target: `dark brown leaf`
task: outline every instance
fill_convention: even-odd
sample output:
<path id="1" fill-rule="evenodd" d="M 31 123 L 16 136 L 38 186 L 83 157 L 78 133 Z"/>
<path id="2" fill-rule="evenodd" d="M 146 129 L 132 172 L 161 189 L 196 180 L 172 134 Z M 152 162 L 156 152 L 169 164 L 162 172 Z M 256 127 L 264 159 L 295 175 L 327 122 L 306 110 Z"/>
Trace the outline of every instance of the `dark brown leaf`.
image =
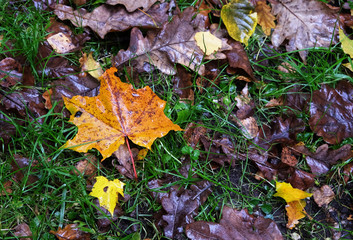
<path id="1" fill-rule="evenodd" d="M 353 172 L 353 162 L 350 163 L 344 166 L 343 173 L 344 177 L 344 181 L 347 185 L 347 182 L 350 181 L 348 180 L 352 178 Z"/>
<path id="2" fill-rule="evenodd" d="M 97 209 L 96 214 L 97 212 L 98 218 L 98 220 L 96 221 L 99 231 L 99 232 L 104 233 L 109 231 L 111 227 L 110 225 L 116 221 L 120 216 L 124 215 L 124 211 L 122 209 L 119 204 L 117 204 L 114 210 L 113 215 L 112 217 L 111 214 L 106 208 L 100 206 L 99 200 L 98 199 L 94 199 L 93 202 Z"/>
<path id="3" fill-rule="evenodd" d="M 156 2 L 159 0 L 133 0 L 135 1 L 127 0 L 107 0 L 106 4 L 113 5 L 122 4 L 126 7 L 127 11 L 132 12 L 138 9 L 138 8 L 142 8 L 145 12 Z M 163 0 L 159 2 L 164 2 L 164 0 Z"/>
<path id="4" fill-rule="evenodd" d="M 51 230 L 50 233 L 55 235 L 59 240 L 90 240 L 90 234 L 82 231 L 79 229 L 77 224 L 71 224 L 67 225 L 62 229 L 59 227 L 58 231 L 54 232 L 56 231 Z"/>
<path id="5" fill-rule="evenodd" d="M 310 105 L 310 113 L 311 117 L 309 121 L 310 128 L 319 136 L 322 136 L 325 141 L 330 144 L 339 144 L 344 138 L 353 137 L 353 88 L 352 84 L 346 81 L 340 81 L 334 89 L 327 85 L 323 85 L 320 90 L 313 91 L 312 101 Z"/>
<path id="6" fill-rule="evenodd" d="M 4 107 L 3 108 L 0 104 L 0 143 L 1 142 L 6 146 L 12 138 L 12 134 L 13 136 L 16 132 L 16 128 L 12 123 L 9 118 L 2 113 L 1 112 L 1 111 L 5 110 Z"/>
<path id="7" fill-rule="evenodd" d="M 27 176 L 28 169 L 31 169 L 32 173 L 34 171 L 33 169 L 38 163 L 37 161 L 33 160 L 30 159 L 17 154 L 14 154 L 13 157 L 14 157 L 14 161 L 11 162 L 12 170 L 14 173 L 15 171 L 14 178 L 15 180 L 20 183 L 23 180 L 24 176 Z M 29 185 L 37 181 L 38 179 L 38 177 L 31 174 L 29 174 L 26 183 L 26 185 Z"/>
<path id="8" fill-rule="evenodd" d="M 19 238 L 17 239 L 26 240 L 31 240 L 32 238 L 32 233 L 28 225 L 29 224 L 23 223 L 18 225 L 17 225 L 14 230 L 15 230 L 14 235 Z"/>
<path id="9" fill-rule="evenodd" d="M 336 164 L 340 160 L 346 160 L 353 156 L 351 149 L 351 145 L 347 144 L 338 149 L 334 150 L 330 150 L 328 145 L 325 144 L 318 147 L 315 153 L 310 152 L 305 146 L 301 145 L 297 145 L 293 147 L 294 150 L 302 154 L 305 154 L 306 156 L 307 163 L 311 169 L 312 173 L 316 175 L 325 174 L 330 170 L 331 166 Z"/>
<path id="10" fill-rule="evenodd" d="M 194 99 L 194 95 L 192 78 L 192 74 L 188 72 L 188 70 L 184 67 L 180 65 L 176 65 L 177 70 L 177 74 L 173 80 L 173 84 L 174 92 L 179 95 L 180 99 L 188 101 L 193 104 Z"/>
<path id="11" fill-rule="evenodd" d="M 162 29 L 158 32 L 150 30 L 145 38 L 138 28 L 132 28 L 129 48 L 125 51 L 121 49 L 116 57 L 112 58 L 116 67 L 119 68 L 129 63 L 140 72 L 151 72 L 155 67 L 165 74 L 173 75 L 176 74 L 174 64 L 178 63 L 188 67 L 202 75 L 205 73 L 205 65 L 202 64 L 204 57 L 204 53 L 196 44 L 194 37 L 196 32 L 205 31 L 205 23 L 206 17 L 200 14 L 193 18 L 195 14 L 194 8 L 190 7 L 179 14 L 173 17 L 172 21 L 164 24 Z M 224 41 L 224 45 L 215 56 L 210 55 L 211 58 L 222 59 L 226 58 L 222 51 L 230 48 Z"/>
<path id="12" fill-rule="evenodd" d="M 22 72 L 22 68 L 21 64 L 16 61 L 15 59 L 11 58 L 6 58 L 0 61 L 0 86 L 5 87 L 10 87 L 22 82 L 23 80 Z"/>
<path id="13" fill-rule="evenodd" d="M 301 86 L 295 86 L 287 92 L 285 100 L 283 105 L 288 109 L 286 113 L 289 116 L 296 116 L 300 113 L 306 113 L 308 110 L 309 105 L 308 102 L 310 95 L 309 93 L 303 91 L 300 87 Z"/>
<path id="14" fill-rule="evenodd" d="M 145 13 L 141 11 L 137 10 L 132 13 L 127 12 L 123 6 L 112 6 L 103 4 L 95 9 L 91 12 L 87 12 L 83 7 L 75 11 L 69 6 L 58 4 L 55 7 L 54 13 L 62 20 L 70 20 L 76 27 L 90 27 L 94 31 L 103 39 L 108 32 L 117 31 L 124 31 L 136 26 L 147 28 L 158 28 L 169 19 L 167 12 L 169 9 L 169 4 L 165 3 L 160 4 L 156 4 Z"/>
<path id="15" fill-rule="evenodd" d="M 298 161 L 294 155 L 292 155 L 290 149 L 288 147 L 284 147 L 282 148 L 281 161 L 284 163 L 289 165 L 290 166 L 295 166 L 298 162 Z"/>
<path id="16" fill-rule="evenodd" d="M 282 235 L 278 228 L 276 224 L 273 220 L 264 218 L 260 216 L 256 217 L 248 214 L 247 210 L 238 211 L 229 207 L 224 206 L 222 214 L 222 218 L 219 224 L 210 222 L 200 221 L 192 223 L 187 225 L 186 229 L 186 233 L 189 238 L 195 240 L 208 240 L 212 239 L 225 240 L 239 240 L 268 239 L 279 240 L 283 239 Z"/>

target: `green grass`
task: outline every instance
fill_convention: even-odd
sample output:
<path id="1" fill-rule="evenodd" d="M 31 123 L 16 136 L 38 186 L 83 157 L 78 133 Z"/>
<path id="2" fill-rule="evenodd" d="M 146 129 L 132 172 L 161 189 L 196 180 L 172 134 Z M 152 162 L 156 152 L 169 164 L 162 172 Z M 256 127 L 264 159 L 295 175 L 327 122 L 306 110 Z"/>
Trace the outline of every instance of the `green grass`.
<path id="1" fill-rule="evenodd" d="M 216 169 L 212 168 L 210 157 L 214 153 L 205 151 L 201 144 L 194 150 L 188 148 L 182 132 L 172 132 L 160 139 L 156 140 L 145 160 L 136 162 L 139 179 L 138 183 L 121 175 L 111 165 L 111 157 L 98 166 L 97 175 L 105 176 L 110 180 L 118 178 L 125 183 L 124 191 L 130 198 L 125 202 L 119 201 L 125 214 L 112 224 L 112 229 L 105 233 L 100 233 L 96 221 L 107 216 L 98 216 L 96 207 L 87 189 L 87 177 L 74 174 L 76 163 L 86 158 L 83 154 L 59 148 L 78 131 L 62 114 L 50 111 L 41 117 L 42 121 L 19 118 L 15 115 L 8 115 L 8 121 L 15 126 L 16 131 L 9 144 L 1 146 L 0 165 L 1 189 L 6 181 L 12 181 L 12 193 L 0 196 L 0 235 L 2 239 L 13 239 L 12 233 L 14 227 L 23 222 L 29 225 L 33 234 L 33 239 L 56 239 L 48 232 L 76 221 L 92 234 L 93 239 L 129 239 L 136 226 L 139 233 L 152 239 L 163 239 L 163 233 L 153 221 L 153 214 L 162 207 L 150 193 L 148 182 L 154 179 L 160 179 L 167 175 L 173 176 L 175 181 L 157 191 L 168 191 L 168 187 L 175 185 L 188 188 L 198 180 L 206 180 L 212 183 L 213 191 L 199 210 L 196 220 L 219 222 L 223 206 L 228 205 L 238 209 L 247 208 L 249 212 L 260 213 L 269 218 L 275 219 L 283 227 L 286 223 L 284 201 L 273 197 L 275 191 L 274 183 L 266 180 L 254 180 L 256 169 L 250 160 L 236 162 L 235 169 L 227 164 Z M 247 50 L 252 65 L 256 67 L 255 74 L 259 82 L 249 84 L 250 93 L 256 104 L 255 113 L 259 126 L 268 125 L 277 117 L 289 110 L 284 106 L 269 109 L 264 106 L 272 99 L 281 97 L 293 86 L 300 85 L 309 95 L 323 84 L 335 85 L 337 81 L 344 79 L 353 82 L 349 72 L 341 64 L 349 60 L 339 47 L 310 49 L 306 65 L 299 57 L 298 52 L 275 51 L 266 47 L 269 40 L 258 31 L 256 36 L 252 37 Z M 237 146 L 237 151 L 246 152 L 249 141 L 244 137 L 236 124 L 229 119 L 234 109 L 234 97 L 239 94 L 245 84 L 226 74 L 223 66 L 218 86 L 213 84 L 200 90 L 197 85 L 197 77 L 195 73 L 193 87 L 195 91 L 194 104 L 185 103 L 175 94 L 171 77 L 157 73 L 141 74 L 137 83 L 125 72 L 120 73 L 122 79 L 133 83 L 137 89 L 149 85 L 157 95 L 167 102 L 165 114 L 184 129 L 190 123 L 200 122 L 208 129 L 207 138 L 214 139 L 220 135 L 229 137 Z M 39 44 L 47 34 L 45 30 L 49 22 L 50 12 L 37 12 L 29 3 L 10 6 L 5 1 L 1 6 L 0 14 L 2 22 L 0 33 L 3 37 L 3 42 L 16 39 L 12 48 L 7 44 L 1 45 L 0 56 L 25 56 L 26 64 L 35 72 L 37 66 L 36 57 Z M 100 59 L 106 69 L 110 66 L 110 59 L 120 48 L 110 39 L 102 41 L 94 38 L 85 44 L 83 51 L 88 52 L 93 51 L 95 59 Z M 303 236 L 314 236 L 318 239 L 328 237 L 331 226 L 306 218 L 294 230 Z M 344 192 L 352 199 L 347 186 L 352 186 L 352 180 L 344 186 L 340 172 L 349 161 L 336 165 L 330 178 L 320 180 L 320 184 L 326 183 L 335 186 L 338 203 L 340 194 Z M 19 182 L 12 180 L 16 173 L 11 170 L 11 164 L 16 153 L 27 158 L 32 162 L 23 170 L 25 177 Z M 297 138 L 314 150 L 324 142 L 308 129 Z M 48 88 L 49 80 L 42 76 L 36 75 L 36 88 L 43 92 Z M 182 159 L 190 159 L 191 170 L 188 177 L 184 177 L 179 170 L 182 166 Z M 283 73 L 277 69 L 285 61 L 295 70 L 289 73 Z M 65 56 L 77 66 L 80 53 Z M 179 1 L 181 9 L 197 3 L 190 1 Z M 309 115 L 299 112 L 297 117 L 301 118 L 307 123 Z M 286 238 L 291 239 L 291 230 L 282 229 Z M 100 155 L 95 149 L 89 152 L 100 159 Z M 36 176 L 38 180 L 29 184 L 30 176 Z M 7 92 L 21 90 L 22 86 L 17 86 Z M 299 168 L 305 169 L 305 161 L 301 161 Z M 15 10 L 18 14 L 8 11 L 8 6 Z M 323 214 L 321 210 L 315 214 Z M 83 31 L 77 27 L 77 32 Z M 196 179 L 191 176 L 197 174 Z"/>

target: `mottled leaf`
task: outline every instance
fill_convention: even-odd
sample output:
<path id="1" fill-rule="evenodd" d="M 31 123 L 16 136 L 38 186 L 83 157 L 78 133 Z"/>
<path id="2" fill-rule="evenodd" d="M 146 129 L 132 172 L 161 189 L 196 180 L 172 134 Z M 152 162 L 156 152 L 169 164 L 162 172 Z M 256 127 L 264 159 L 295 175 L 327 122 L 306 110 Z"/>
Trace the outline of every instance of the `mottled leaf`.
<path id="1" fill-rule="evenodd" d="M 331 188 L 331 187 L 327 185 L 323 185 L 320 189 L 316 189 L 313 193 L 313 197 L 315 202 L 317 203 L 319 207 L 322 207 L 323 205 L 327 205 L 335 198 L 335 194 Z"/>
<path id="2" fill-rule="evenodd" d="M 91 52 L 87 57 L 87 55 L 85 52 L 82 57 L 79 59 L 79 63 L 80 61 L 82 71 L 87 72 L 93 77 L 97 79 L 99 79 L 99 78 L 103 73 L 104 72 L 99 63 L 94 60 Z"/>
<path id="3" fill-rule="evenodd" d="M 106 3 L 106 4 L 113 5 L 122 4 L 126 7 L 127 11 L 132 12 L 138 9 L 138 8 L 142 8 L 145 12 L 155 3 L 158 1 L 156 0 L 133 0 L 135 1 L 127 0 L 107 0 Z M 158 2 L 164 2 L 164 0 L 160 1 Z"/>
<path id="4" fill-rule="evenodd" d="M 59 227 L 57 231 L 55 231 L 51 230 L 50 233 L 55 235 L 59 240 L 90 240 L 90 234 L 86 232 L 81 231 L 78 226 L 78 224 L 68 224 L 62 229 Z"/>

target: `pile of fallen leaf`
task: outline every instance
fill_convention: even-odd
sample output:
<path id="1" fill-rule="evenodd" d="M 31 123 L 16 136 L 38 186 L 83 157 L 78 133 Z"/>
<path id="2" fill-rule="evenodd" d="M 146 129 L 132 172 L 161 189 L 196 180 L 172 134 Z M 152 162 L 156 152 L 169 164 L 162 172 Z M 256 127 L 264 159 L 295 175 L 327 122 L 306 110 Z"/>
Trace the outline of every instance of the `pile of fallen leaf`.
<path id="1" fill-rule="evenodd" d="M 239 132 L 247 141 L 247 148 L 239 150 L 231 135 L 216 133 L 213 139 L 209 137 L 212 131 L 199 121 L 185 126 L 184 137 L 193 152 L 197 152 L 199 161 L 208 160 L 214 164 L 214 168 L 228 164 L 234 168 L 236 162 L 251 160 L 258 170 L 255 181 L 263 179 L 270 181 L 276 180 L 276 195 L 286 200 L 287 227 L 292 230 L 302 217 L 315 218 L 305 212 L 306 198 L 313 194 L 316 204 L 326 209 L 335 196 L 330 187 L 320 183 L 315 186 L 315 181 L 326 176 L 335 165 L 343 161 L 348 161 L 353 156 L 350 144 L 341 145 L 344 139 L 353 137 L 353 85 L 347 81 L 339 81 L 335 86 L 323 85 L 310 96 L 309 91 L 299 85 L 290 88 L 287 93 L 277 99 L 271 99 L 265 107 L 270 108 L 284 106 L 289 110 L 273 119 L 269 124 L 258 126 L 260 119 L 256 114 L 257 100 L 252 98 L 247 85 L 257 81 L 244 48 L 257 28 L 272 41 L 266 45 L 274 50 L 285 47 L 286 51 L 304 50 L 298 52 L 304 64 L 309 51 L 303 49 L 315 47 L 329 47 L 342 41 L 342 46 L 349 55 L 350 40 L 343 32 L 353 25 L 350 15 L 340 13 L 340 9 L 317 0 L 272 1 L 256 0 L 234 0 L 229 2 L 217 0 L 200 1 L 195 7 L 189 7 L 181 11 L 174 2 L 110 0 L 90 11 L 80 7 L 86 1 L 74 1 L 77 6 L 70 6 L 66 1 L 38 1 L 33 2 L 40 11 L 53 11 L 56 16 L 47 30 L 48 34 L 38 49 L 37 69 L 30 69 L 23 58 L 9 54 L 0 61 L 1 76 L 0 107 L 1 129 L 0 136 L 6 146 L 16 131 L 8 116 L 16 117 L 24 125 L 29 121 L 44 122 L 42 116 L 51 111 L 64 114 L 78 129 L 77 135 L 61 147 L 85 153 L 93 148 L 100 152 L 103 160 L 113 155 L 117 159 L 113 166 L 125 177 L 134 180 L 139 178 L 134 161 L 143 159 L 155 140 L 166 135 L 170 130 L 179 131 L 184 130 L 164 115 L 166 102 L 158 97 L 148 86 L 137 90 L 131 84 L 122 82 L 117 75 L 129 68 L 133 81 L 138 81 L 137 74 L 157 72 L 173 76 L 174 90 L 181 100 L 194 105 L 194 92 L 220 83 L 220 74 L 235 75 L 244 88 L 228 106 L 224 105 L 224 111 L 231 109 L 228 120 L 238 127 Z M 164 178 L 151 180 L 148 184 L 152 195 L 162 207 L 154 220 L 157 227 L 161 229 L 168 238 L 180 239 L 184 234 L 191 239 L 284 239 L 275 221 L 257 214 L 249 214 L 246 209 L 233 209 L 224 205 L 219 223 L 195 221 L 200 206 L 206 201 L 214 186 L 208 181 L 196 181 L 187 188 L 172 183 L 179 180 L 167 174 Z M 98 229 L 103 232 L 109 231 L 111 224 L 125 213 L 118 203 L 118 194 L 124 196 L 123 188 L 124 184 L 117 179 L 110 181 L 102 176 L 96 176 L 97 170 L 93 162 L 98 163 L 97 159 L 80 161 L 76 166 L 78 173 L 90 176 L 87 183 L 92 190 L 91 195 L 97 198 Z M 91 54 L 82 54 L 80 69 L 65 58 L 63 54 L 79 52 L 91 37 L 104 39 L 113 32 L 123 32 L 130 29 L 129 46 L 112 57 L 112 68 L 104 70 Z M 77 224 L 71 224 L 62 229 L 50 232 L 60 239 L 90 239 L 90 234 L 83 232 Z M 327 142 L 313 151 L 297 140 L 297 134 L 310 130 Z M 34 163 L 24 156 L 15 155 L 13 169 L 18 182 L 23 178 L 23 169 Z M 352 201 L 349 210 L 336 219 L 331 218 L 333 227 L 352 227 Z M 36 87 L 36 76 L 44 75 L 50 81 L 46 91 Z M 186 178 L 193 172 L 187 158 L 183 158 L 180 173 Z M 22 224 L 15 228 L 15 236 L 31 236 L 28 225 Z M 348 163 L 342 172 L 346 184 L 349 180 L 353 165 Z M 297 117 L 300 111 L 310 116 L 308 121 Z M 71 27 L 79 27 L 85 30 L 80 34 L 74 34 Z M 303 169 L 298 163 L 299 159 L 305 160 L 307 168 Z M 6 192 L 11 194 L 11 181 L 6 185 Z M 13 41 L 2 42 L 11 50 Z M 36 176 L 29 176 L 29 182 L 36 182 Z M 283 71 L 293 71 L 283 63 Z M 143 148 L 130 148 L 131 142 Z M 195 89 L 192 77 L 197 76 Z M 335 238 L 345 236 L 340 233 L 336 233 Z M 215 154 L 205 155 L 196 150 Z M 163 188 L 166 192 L 152 191 Z M 225 72 L 220 68 L 226 64 Z M 195 173 L 192 178 L 200 179 Z M 218 24 L 220 18 L 225 24 Z"/>

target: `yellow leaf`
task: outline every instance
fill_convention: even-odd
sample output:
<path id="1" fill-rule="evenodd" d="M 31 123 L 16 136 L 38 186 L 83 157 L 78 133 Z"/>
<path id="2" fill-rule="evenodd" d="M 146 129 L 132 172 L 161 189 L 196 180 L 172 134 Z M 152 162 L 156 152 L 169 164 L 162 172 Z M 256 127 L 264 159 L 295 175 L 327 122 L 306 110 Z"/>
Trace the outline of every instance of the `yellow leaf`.
<path id="1" fill-rule="evenodd" d="M 90 149 L 95 148 L 102 154 L 103 160 L 111 155 L 115 151 L 125 142 L 127 137 L 136 144 L 144 147 L 150 149 L 155 139 L 166 135 L 170 130 L 174 130 L 178 131 L 182 130 L 179 126 L 175 124 L 164 114 L 164 110 L 166 102 L 159 98 L 148 86 L 142 89 L 134 89 L 131 84 L 121 82 L 119 78 L 115 76 L 116 68 L 110 68 L 102 75 L 100 91 L 99 95 L 95 97 L 89 97 L 75 96 L 71 99 L 63 97 L 66 108 L 71 112 L 70 122 L 74 123 L 78 128 L 78 132 L 74 139 L 68 141 L 60 148 L 68 148 L 80 152 L 86 152 Z"/>
<path id="2" fill-rule="evenodd" d="M 344 52 L 350 56 L 352 59 L 353 57 L 353 40 L 349 39 L 344 33 L 342 29 L 340 27 L 339 32 L 339 36 L 341 44 L 341 46 Z"/>
<path id="3" fill-rule="evenodd" d="M 86 72 L 86 71 L 93 77 L 97 79 L 103 74 L 103 71 L 99 63 L 94 60 L 91 52 L 87 58 L 87 54 L 85 52 L 83 55 L 79 60 L 79 61 L 81 65 L 82 71 Z"/>
<path id="4" fill-rule="evenodd" d="M 304 218 L 305 216 L 305 214 L 303 212 L 305 205 L 306 207 L 306 202 L 303 200 L 299 200 L 301 201 L 297 201 L 289 202 L 287 206 L 286 205 L 287 218 L 288 216 L 287 228 L 291 229 L 295 227 L 295 225 L 299 223 L 299 221 L 297 220 Z"/>
<path id="5" fill-rule="evenodd" d="M 312 196 L 312 194 L 306 192 L 296 188 L 293 188 L 290 183 L 281 182 L 277 182 L 276 180 L 276 191 L 277 191 L 274 195 L 282 198 L 288 203 L 294 201 L 296 201 L 307 198 Z"/>
<path id="6" fill-rule="evenodd" d="M 143 160 L 146 156 L 149 150 L 145 148 L 143 149 L 141 149 L 138 154 L 137 159 L 138 160 Z"/>
<path id="7" fill-rule="evenodd" d="M 110 181 L 103 176 L 100 176 L 96 177 L 97 182 L 94 185 L 92 191 L 90 195 L 99 199 L 100 206 L 105 208 L 111 213 L 112 217 L 116 204 L 118 200 L 118 194 L 124 195 L 123 191 L 123 187 L 125 184 L 117 179 Z"/>
<path id="8" fill-rule="evenodd" d="M 353 69 L 351 63 L 346 63 L 341 65 L 343 65 L 343 66 L 349 69 L 349 70 L 353 72 Z"/>
<path id="9" fill-rule="evenodd" d="M 234 39 L 246 45 L 248 44 L 248 40 L 255 30 L 257 23 L 257 14 L 254 10 L 254 7 L 246 0 L 232 0 L 231 2 L 223 6 L 221 10 L 221 17 L 227 29 L 230 36 Z"/>
<path id="10" fill-rule="evenodd" d="M 275 21 L 276 18 L 271 13 L 271 7 L 265 3 L 267 2 L 265 1 L 258 1 L 256 4 L 255 11 L 257 12 L 258 22 L 259 24 L 262 28 L 265 34 L 268 36 L 271 34 L 271 29 L 276 27 L 274 20 Z"/>
<path id="11" fill-rule="evenodd" d="M 203 52 L 207 55 L 209 55 L 213 53 L 222 47 L 222 40 L 218 38 L 209 32 L 198 32 L 195 34 L 195 38 L 197 46 L 200 47 Z"/>

